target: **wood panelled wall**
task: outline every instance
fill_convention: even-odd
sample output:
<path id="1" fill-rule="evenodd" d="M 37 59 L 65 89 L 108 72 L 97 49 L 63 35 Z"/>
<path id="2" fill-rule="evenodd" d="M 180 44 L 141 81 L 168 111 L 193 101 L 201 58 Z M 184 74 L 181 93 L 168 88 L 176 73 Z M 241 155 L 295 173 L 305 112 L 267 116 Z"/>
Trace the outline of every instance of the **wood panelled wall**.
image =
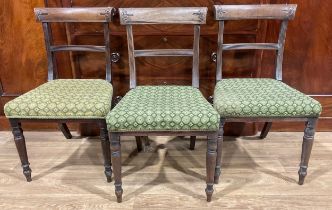
<path id="1" fill-rule="evenodd" d="M 9 100 L 38 86 L 46 81 L 47 67 L 41 25 L 35 22 L 32 8 L 45 6 L 56 7 L 97 6 L 130 7 L 209 6 L 207 25 L 203 26 L 200 47 L 200 78 L 201 90 L 206 97 L 212 95 L 215 82 L 215 64 L 210 57 L 217 47 L 217 22 L 213 20 L 213 14 L 212 5 L 217 4 L 290 3 L 298 4 L 298 9 L 295 20 L 290 22 L 286 42 L 284 66 L 284 81 L 288 84 L 307 94 L 314 95 L 323 105 L 323 114 L 319 124 L 319 130 L 332 130 L 332 99 L 332 51 L 331 44 L 332 25 L 329 21 L 332 17 L 332 6 L 328 1 L 320 0 L 311 1 L 291 0 L 169 0 L 152 1 L 147 0 L 48 0 L 0 0 L 0 56 L 1 60 L 0 71 L 0 92 L 1 96 L 0 105 L 0 130 L 9 129 L 8 124 L 3 112 L 3 105 Z M 191 78 L 191 59 L 186 57 L 178 58 L 171 57 L 161 58 L 154 58 L 148 57 L 139 59 L 137 63 L 138 75 L 138 84 L 178 84 L 189 85 Z M 273 53 L 266 51 L 227 51 L 224 57 L 224 76 L 229 77 L 274 77 L 274 62 Z M 134 27 L 135 48 L 191 48 L 193 31 L 192 27 L 168 25 L 160 27 L 151 25 Z M 94 53 L 62 53 L 57 56 L 59 78 L 103 78 L 105 62 L 102 54 Z M 250 20 L 244 21 L 226 22 L 225 42 L 248 42 L 277 41 L 278 22 Z M 129 82 L 128 59 L 125 28 L 120 26 L 118 17 L 115 17 L 115 23 L 111 25 L 111 51 L 120 53 L 120 60 L 112 65 L 115 91 L 115 95 L 122 96 L 129 90 Z M 80 24 L 58 25 L 54 24 L 52 28 L 56 43 L 97 44 L 102 44 L 102 26 L 97 24 Z M 260 124 L 249 124 L 237 123 L 228 125 L 226 134 L 253 134 L 260 128 Z M 277 123 L 273 125 L 273 130 L 303 130 L 303 125 L 295 123 Z M 55 128 L 55 125 L 28 124 L 23 127 L 31 129 Z M 83 126 L 81 130 L 86 131 L 88 126 Z"/>

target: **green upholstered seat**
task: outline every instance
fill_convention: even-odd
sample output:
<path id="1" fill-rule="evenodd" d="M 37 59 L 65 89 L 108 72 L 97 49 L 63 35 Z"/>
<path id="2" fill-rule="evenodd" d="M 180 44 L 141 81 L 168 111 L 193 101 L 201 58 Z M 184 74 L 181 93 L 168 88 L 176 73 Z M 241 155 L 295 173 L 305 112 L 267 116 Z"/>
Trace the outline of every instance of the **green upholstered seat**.
<path id="1" fill-rule="evenodd" d="M 280 81 L 272 79 L 223 79 L 217 83 L 214 94 L 214 106 L 222 118 L 225 117 L 315 117 L 319 116 L 322 110 L 320 103 Z"/>
<path id="2" fill-rule="evenodd" d="M 107 81 L 99 79 L 58 79 L 46 83 L 22 95 L 7 103 L 4 108 L 4 112 L 8 118 L 18 118 L 41 119 L 96 119 L 94 118 L 100 119 L 104 118 L 111 108 L 112 93 L 113 91 L 112 85 Z"/>
<path id="3" fill-rule="evenodd" d="M 138 131 L 214 131 L 218 130 L 219 124 L 219 115 L 203 96 L 198 89 L 188 86 L 138 86 L 127 93 L 124 97 L 112 110 L 107 116 L 106 119 L 109 130 L 114 132 L 121 131 L 125 132 Z"/>

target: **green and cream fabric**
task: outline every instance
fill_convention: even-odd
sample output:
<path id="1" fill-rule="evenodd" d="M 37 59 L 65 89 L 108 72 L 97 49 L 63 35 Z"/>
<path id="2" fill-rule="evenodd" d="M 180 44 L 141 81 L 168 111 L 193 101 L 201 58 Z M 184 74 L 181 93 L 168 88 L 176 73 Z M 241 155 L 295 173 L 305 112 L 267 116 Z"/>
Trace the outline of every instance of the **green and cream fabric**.
<path id="1" fill-rule="evenodd" d="M 106 119 L 109 130 L 114 132 L 121 131 L 127 132 L 136 131 L 214 131 L 218 130 L 219 124 L 219 115 L 214 109 L 206 100 L 198 89 L 188 86 L 140 86 L 130 90 L 111 112 L 107 115 Z"/>
<path id="2" fill-rule="evenodd" d="M 4 112 L 8 118 L 18 118 L 41 119 L 84 119 L 82 118 L 91 119 L 101 119 L 105 117 L 111 108 L 112 93 L 113 91 L 112 85 L 107 81 L 99 79 L 58 79 L 46 83 L 30 91 L 7 103 L 4 108 Z"/>
<path id="3" fill-rule="evenodd" d="M 217 83 L 214 94 L 214 108 L 217 110 L 221 117 L 315 117 L 319 116 L 322 110 L 320 103 L 280 81 L 272 79 L 224 79 Z"/>

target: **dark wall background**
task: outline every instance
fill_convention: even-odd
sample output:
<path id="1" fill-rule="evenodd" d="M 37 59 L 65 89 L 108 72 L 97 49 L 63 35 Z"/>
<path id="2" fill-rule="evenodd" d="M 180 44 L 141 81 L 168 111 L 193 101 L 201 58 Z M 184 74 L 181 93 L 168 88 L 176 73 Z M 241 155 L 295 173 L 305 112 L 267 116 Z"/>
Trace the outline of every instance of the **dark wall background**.
<path id="1" fill-rule="evenodd" d="M 0 130 L 8 130 L 9 126 L 3 112 L 3 107 L 6 102 L 32 89 L 45 82 L 47 77 L 47 65 L 41 24 L 36 22 L 33 13 L 33 8 L 46 6 L 55 7 L 89 6 L 138 7 L 179 6 L 208 6 L 209 10 L 207 25 L 202 27 L 202 35 L 200 49 L 201 61 L 200 66 L 201 90 L 206 97 L 212 95 L 215 79 L 215 64 L 211 59 L 211 53 L 216 52 L 217 30 L 217 22 L 213 20 L 212 4 L 221 4 L 290 3 L 299 4 L 295 20 L 290 22 L 286 41 L 283 75 L 284 82 L 307 94 L 312 95 L 323 104 L 323 113 L 317 130 L 324 131 L 332 130 L 332 74 L 331 70 L 332 62 L 332 5 L 330 1 L 322 0 L 183 0 L 162 0 L 158 1 L 144 0 L 47 0 L 0 0 L 0 97 Z M 191 74 L 191 58 L 141 58 L 137 63 L 139 84 L 190 84 Z M 224 68 L 226 77 L 274 77 L 274 62 L 273 53 L 265 51 L 230 51 L 225 54 Z M 184 48 L 191 47 L 193 30 L 191 27 L 175 26 L 143 26 L 134 28 L 135 42 L 135 48 Z M 57 56 L 59 78 L 103 78 L 105 61 L 102 54 L 92 53 L 62 53 Z M 279 27 L 278 22 L 271 22 L 251 20 L 226 23 L 226 42 L 251 42 L 276 41 Z M 120 60 L 112 65 L 115 90 L 115 95 L 124 95 L 129 88 L 129 78 L 127 49 L 125 29 L 119 25 L 119 20 L 116 16 L 115 23 L 111 25 L 111 51 L 120 53 Z M 68 25 L 52 25 L 56 44 L 77 43 L 102 44 L 102 27 L 97 24 L 72 24 Z M 227 135 L 254 134 L 260 129 L 261 123 L 237 123 L 227 125 Z M 303 130 L 303 123 L 275 123 L 272 128 L 279 131 L 296 131 Z M 55 129 L 57 125 L 43 124 L 26 124 L 24 129 Z M 83 125 L 79 127 L 82 133 L 93 133 L 93 127 Z M 76 129 L 76 124 L 70 127 Z"/>

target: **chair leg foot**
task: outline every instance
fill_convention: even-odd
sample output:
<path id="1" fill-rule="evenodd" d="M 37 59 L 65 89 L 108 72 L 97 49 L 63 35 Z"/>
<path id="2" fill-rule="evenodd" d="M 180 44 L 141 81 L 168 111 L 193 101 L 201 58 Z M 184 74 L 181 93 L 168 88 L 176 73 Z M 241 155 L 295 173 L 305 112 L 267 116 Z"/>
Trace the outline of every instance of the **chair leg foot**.
<path id="1" fill-rule="evenodd" d="M 214 192 L 213 185 L 214 184 L 207 184 L 207 186 L 205 190 L 207 198 L 207 202 L 211 202 L 213 193 Z"/>
<path id="2" fill-rule="evenodd" d="M 121 185 L 117 186 L 116 185 L 115 193 L 117 200 L 118 203 L 121 203 L 122 202 L 122 198 L 123 190 Z"/>
<path id="3" fill-rule="evenodd" d="M 306 126 L 304 132 L 303 140 L 302 144 L 302 148 L 301 159 L 300 168 L 298 172 L 299 176 L 299 179 L 298 184 L 303 186 L 305 178 L 307 174 L 307 170 L 310 157 L 314 140 L 315 130 L 316 125 L 317 121 L 317 118 L 311 118 L 306 122 Z"/>
<path id="4" fill-rule="evenodd" d="M 31 174 L 32 170 L 30 169 L 29 164 L 25 165 L 22 165 L 23 171 L 23 173 L 26 178 L 27 182 L 31 182 L 32 181 Z"/>
<path id="5" fill-rule="evenodd" d="M 192 150 L 196 149 L 195 148 L 196 136 L 190 136 L 190 145 L 189 149 Z"/>
<path id="6" fill-rule="evenodd" d="M 299 180 L 298 183 L 299 185 L 303 185 L 304 183 L 305 178 L 307 174 L 307 168 L 301 167 L 300 168 L 298 172 L 299 176 Z"/>
<path id="7" fill-rule="evenodd" d="M 305 177 L 300 175 L 299 178 L 298 184 L 301 185 L 305 184 L 304 183 L 304 181 Z"/>
<path id="8" fill-rule="evenodd" d="M 108 183 L 112 182 L 112 171 L 111 166 L 105 166 L 105 170 L 104 173 L 106 177 Z"/>
<path id="9" fill-rule="evenodd" d="M 111 176 L 107 176 L 107 183 L 111 183 L 112 181 L 112 177 Z"/>
<path id="10" fill-rule="evenodd" d="M 214 180 L 214 184 L 219 184 L 219 179 L 221 174 L 221 170 L 220 166 L 216 166 L 215 171 Z"/>

